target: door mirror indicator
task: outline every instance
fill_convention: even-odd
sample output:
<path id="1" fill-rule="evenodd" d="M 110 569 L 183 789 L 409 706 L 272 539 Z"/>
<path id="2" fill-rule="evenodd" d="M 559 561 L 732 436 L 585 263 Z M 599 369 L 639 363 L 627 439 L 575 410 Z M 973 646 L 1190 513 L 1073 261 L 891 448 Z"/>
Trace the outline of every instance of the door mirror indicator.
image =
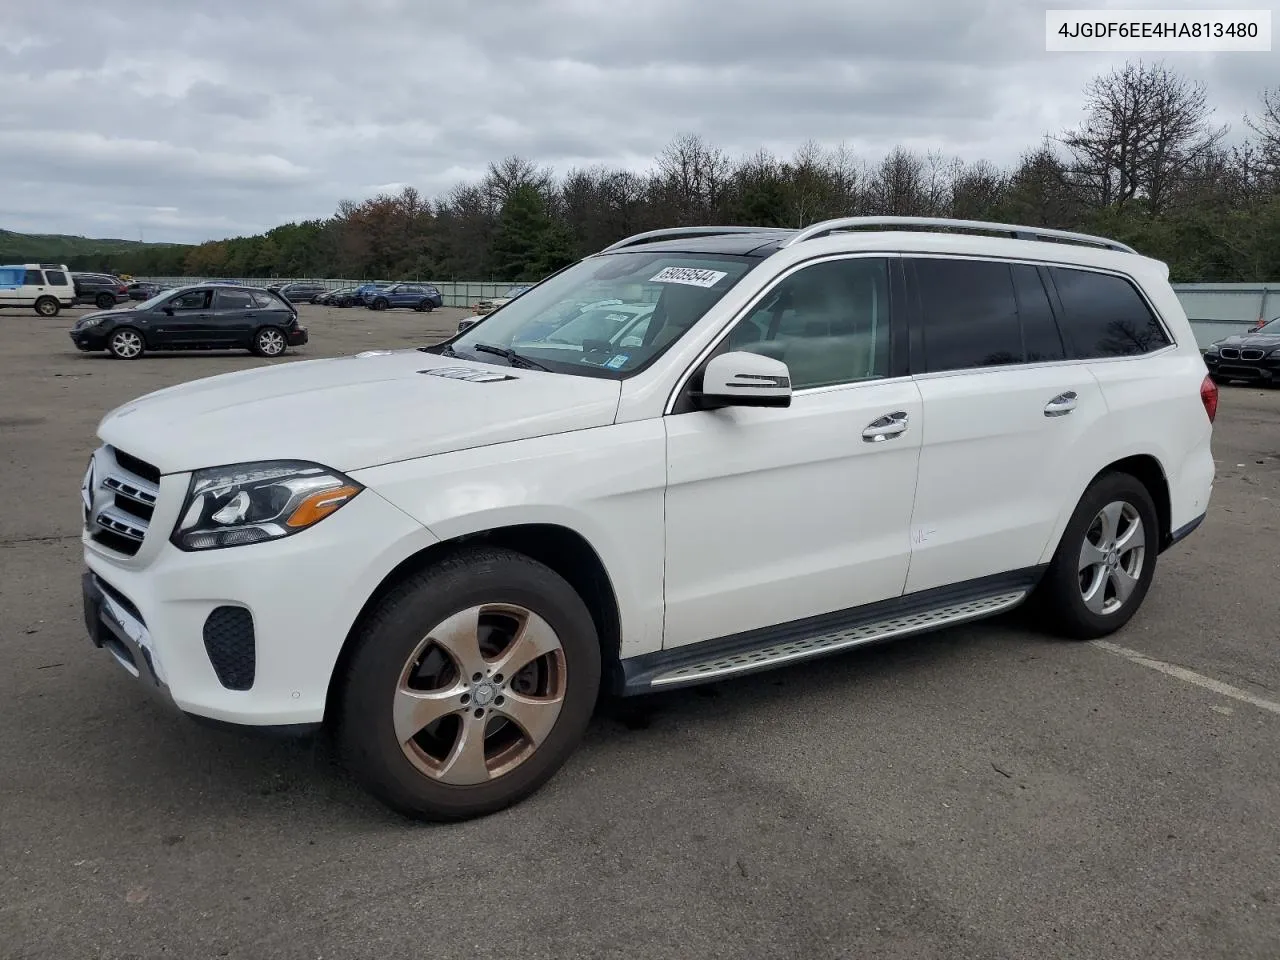
<path id="1" fill-rule="evenodd" d="M 734 406 L 790 407 L 792 395 L 791 379 L 787 365 L 779 360 L 754 353 L 742 351 L 725 353 L 711 359 L 706 366 L 702 378 L 702 389 L 692 395 L 702 408 Z"/>

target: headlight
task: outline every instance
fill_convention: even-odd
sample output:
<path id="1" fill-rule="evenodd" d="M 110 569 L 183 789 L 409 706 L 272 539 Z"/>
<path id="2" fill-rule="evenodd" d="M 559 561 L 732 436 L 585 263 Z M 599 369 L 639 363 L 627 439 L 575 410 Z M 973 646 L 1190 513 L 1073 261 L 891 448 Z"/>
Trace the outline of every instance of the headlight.
<path id="1" fill-rule="evenodd" d="M 170 541 L 185 552 L 243 545 L 286 537 L 311 527 L 352 500 L 364 489 L 360 484 L 331 469 L 312 463 L 293 461 L 269 461 L 198 470 L 193 474 L 185 503 Z"/>
<path id="2" fill-rule="evenodd" d="M 75 325 L 80 329 L 85 329 L 101 324 L 105 318 L 101 317 L 87 317 L 82 319 Z"/>
<path id="3" fill-rule="evenodd" d="M 1280 348 L 1272 351 L 1269 355 L 1270 358 L 1275 359 L 1280 359 Z"/>

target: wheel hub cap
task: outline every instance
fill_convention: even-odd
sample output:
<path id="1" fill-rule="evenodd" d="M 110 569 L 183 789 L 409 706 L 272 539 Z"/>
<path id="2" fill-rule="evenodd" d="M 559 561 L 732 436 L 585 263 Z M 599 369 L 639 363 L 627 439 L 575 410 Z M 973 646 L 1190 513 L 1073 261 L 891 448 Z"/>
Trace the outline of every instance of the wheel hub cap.
<path id="1" fill-rule="evenodd" d="M 472 700 L 479 707 L 485 707 L 492 703 L 497 695 L 497 688 L 494 684 L 487 682 L 483 682 L 472 685 Z"/>
<path id="2" fill-rule="evenodd" d="M 1118 566 L 1119 560 L 1119 556 L 1117 551 L 1114 547 L 1107 553 L 1106 560 L 1107 564 L 1111 567 L 1115 567 Z"/>

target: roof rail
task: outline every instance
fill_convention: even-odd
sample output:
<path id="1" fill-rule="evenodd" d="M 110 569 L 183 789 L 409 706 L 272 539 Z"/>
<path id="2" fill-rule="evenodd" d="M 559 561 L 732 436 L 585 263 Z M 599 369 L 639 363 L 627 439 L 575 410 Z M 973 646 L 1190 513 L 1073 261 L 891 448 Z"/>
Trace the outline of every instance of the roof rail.
<path id="1" fill-rule="evenodd" d="M 773 228 L 744 226 L 693 226 L 652 230 L 636 234 L 619 241 L 603 249 L 600 254 L 646 243 L 652 240 L 669 239 L 681 239 L 690 237 L 735 234 L 791 232 Z"/>
<path id="2" fill-rule="evenodd" d="M 1098 247 L 1120 252 L 1136 254 L 1136 250 L 1118 241 L 1087 234 L 1044 228 L 988 222 L 941 218 L 893 216 L 886 217 L 865 216 L 840 218 L 820 222 L 803 229 L 788 239 L 784 246 L 788 246 L 841 231 L 879 227 L 916 227 L 943 230 L 957 230 L 982 231 L 1006 235 L 1023 240 L 1063 241 Z"/>

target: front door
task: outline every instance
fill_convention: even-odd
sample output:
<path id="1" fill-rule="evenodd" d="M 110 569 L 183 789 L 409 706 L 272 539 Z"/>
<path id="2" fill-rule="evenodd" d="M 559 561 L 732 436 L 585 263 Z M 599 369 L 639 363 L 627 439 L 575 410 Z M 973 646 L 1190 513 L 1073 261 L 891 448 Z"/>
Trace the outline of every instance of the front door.
<path id="1" fill-rule="evenodd" d="M 917 386 L 897 368 L 891 340 L 899 334 L 890 301 L 890 276 L 899 270 L 891 257 L 844 257 L 805 266 L 779 280 L 732 330 L 724 347 L 765 353 L 787 363 L 795 392 L 789 409 L 737 407 L 673 413 L 667 417 L 668 459 L 664 647 L 669 648 L 894 598 L 903 592 L 910 557 L 909 530 L 921 441 L 921 400 Z"/>
<path id="2" fill-rule="evenodd" d="M 156 312 L 152 321 L 154 345 L 161 348 L 192 346 L 207 341 L 213 324 L 213 311 L 212 307 L 213 291 L 209 289 L 193 289 L 181 292 L 162 304 Z"/>

